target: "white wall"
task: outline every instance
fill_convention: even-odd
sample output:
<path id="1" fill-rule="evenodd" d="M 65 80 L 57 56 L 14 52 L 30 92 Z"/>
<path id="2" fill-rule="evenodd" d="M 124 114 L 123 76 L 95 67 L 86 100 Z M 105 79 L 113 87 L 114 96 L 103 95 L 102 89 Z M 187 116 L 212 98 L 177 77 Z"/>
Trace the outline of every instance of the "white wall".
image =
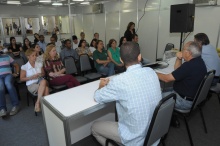
<path id="1" fill-rule="evenodd" d="M 113 38 L 119 41 L 119 38 L 123 35 L 128 23 L 131 21 L 135 22 L 137 30 L 138 24 L 138 19 L 142 16 L 146 0 L 113 0 L 104 4 L 104 13 L 98 14 L 92 14 L 92 6 L 76 7 L 72 7 L 71 10 L 73 18 L 73 24 L 74 30 L 72 33 L 77 35 L 79 37 L 80 32 L 84 31 L 86 35 L 86 39 L 89 43 L 93 37 L 93 33 L 98 32 L 100 35 L 100 37 L 106 45 L 110 39 Z M 180 33 L 169 33 L 170 17 L 170 5 L 174 4 L 178 4 L 191 2 L 191 0 L 148 0 L 146 11 L 146 13 L 140 22 L 139 27 L 138 33 L 139 37 L 139 43 L 141 47 L 142 56 L 146 57 L 152 61 L 155 61 L 156 57 L 156 51 L 158 48 L 157 57 L 161 57 L 164 50 L 165 45 L 168 43 L 173 43 L 177 49 L 179 48 L 180 38 Z M 220 7 L 219 6 L 203 7 L 196 7 L 195 14 L 195 18 L 194 33 L 193 31 L 185 41 L 193 40 L 193 36 L 197 33 L 202 32 L 207 33 L 209 37 L 212 45 L 216 47 L 218 33 L 219 31 L 220 19 L 219 15 L 220 11 Z M 42 16 L 52 16 L 59 15 L 68 16 L 68 7 L 46 7 L 48 8 L 30 7 L 4 6 L 0 6 L 0 17 L 4 18 L 7 17 L 11 17 Z M 71 38 L 71 33 L 66 35 L 61 35 L 60 38 Z M 220 5 L 220 0 L 218 0 L 218 4 Z M 220 47 L 220 44 L 217 46 Z"/>

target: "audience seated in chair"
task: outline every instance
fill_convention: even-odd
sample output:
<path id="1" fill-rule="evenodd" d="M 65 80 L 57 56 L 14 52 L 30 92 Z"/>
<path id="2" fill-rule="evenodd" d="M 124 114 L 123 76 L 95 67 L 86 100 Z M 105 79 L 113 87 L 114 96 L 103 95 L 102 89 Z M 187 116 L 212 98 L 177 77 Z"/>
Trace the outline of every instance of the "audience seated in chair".
<path id="1" fill-rule="evenodd" d="M 39 63 L 37 64 L 42 64 L 43 67 L 44 58 L 42 57 L 44 56 L 42 52 L 41 51 L 40 46 L 38 44 L 34 44 L 34 46 L 33 44 L 31 48 L 36 52 L 36 55 L 37 57 L 35 62 Z"/>
<path id="2" fill-rule="evenodd" d="M 10 37 L 10 44 L 8 48 L 8 51 L 12 53 L 13 53 L 14 57 L 19 56 L 20 56 L 20 51 L 22 51 L 22 47 L 20 45 L 16 44 L 16 40 L 15 37 Z"/>
<path id="3" fill-rule="evenodd" d="M 93 55 L 93 59 L 95 63 L 95 67 L 98 72 L 98 73 L 108 76 L 110 76 L 114 74 L 114 65 L 111 61 L 107 55 L 107 53 L 103 48 L 103 41 L 99 40 L 97 43 L 97 49 L 98 50 L 94 51 Z"/>
<path id="4" fill-rule="evenodd" d="M 121 46 L 120 52 L 122 61 L 124 62 L 127 69 L 125 73 L 121 74 L 110 79 L 106 78 L 102 78 L 100 81 L 99 88 L 95 93 L 94 98 L 96 102 L 101 103 L 106 103 L 116 101 L 116 107 L 118 115 L 118 122 L 108 121 L 97 121 L 93 123 L 92 128 L 92 133 L 95 138 L 102 144 L 100 145 L 105 145 L 106 139 L 111 139 L 120 144 L 128 146 L 143 146 L 144 142 L 150 122 L 152 118 L 154 110 L 160 100 L 162 99 L 161 94 L 159 81 L 157 76 L 155 72 L 150 68 L 142 68 L 140 64 L 141 57 L 140 50 L 138 45 L 132 42 L 127 42 Z M 160 140 L 157 140 L 154 144 L 158 144 Z"/>
<path id="5" fill-rule="evenodd" d="M 28 62 L 24 65 L 21 68 L 20 80 L 22 81 L 26 81 L 26 85 L 29 92 L 33 94 L 38 96 L 37 100 L 35 104 L 35 112 L 40 112 L 40 99 L 44 96 L 48 95 L 49 93 L 49 91 L 48 82 L 43 78 L 45 74 L 41 63 L 36 62 L 37 56 L 35 51 L 33 50 L 35 49 L 28 49 L 25 53 L 28 59 Z"/>
<path id="6" fill-rule="evenodd" d="M 77 53 L 74 49 L 70 48 L 73 47 L 71 45 L 71 41 L 68 39 L 64 41 L 65 47 L 62 51 L 61 50 L 60 56 L 62 60 L 63 61 L 65 57 L 67 57 L 71 56 L 72 57 L 77 61 L 79 60 L 79 57 Z"/>
<path id="7" fill-rule="evenodd" d="M 183 52 L 179 52 L 175 55 L 177 56 L 176 61 L 174 67 L 175 70 L 171 73 L 169 74 L 165 74 L 157 73 L 160 80 L 161 80 L 165 82 L 169 82 L 174 81 L 173 87 L 170 91 L 163 93 L 163 97 L 171 93 L 176 93 L 177 96 L 176 101 L 175 108 L 184 110 L 189 109 L 192 107 L 193 100 L 195 96 L 200 84 L 207 72 L 205 64 L 201 56 L 202 51 L 198 44 L 194 42 L 188 42 L 184 47 L 182 51 Z M 185 62 L 183 64 L 183 60 L 184 58 Z"/>
<path id="8" fill-rule="evenodd" d="M 120 60 L 120 50 L 117 46 L 116 48 L 117 44 L 117 43 L 115 39 L 110 39 L 109 43 L 109 47 L 110 47 L 107 52 L 108 52 L 108 55 L 110 59 L 114 64 L 114 67 L 117 72 L 117 73 L 121 73 L 125 71 L 125 69 L 124 65 Z"/>
<path id="9" fill-rule="evenodd" d="M 39 38 L 39 42 L 37 43 L 40 47 L 42 52 L 45 52 L 47 44 L 44 39 L 45 39 L 44 35 L 40 35 Z"/>
<path id="10" fill-rule="evenodd" d="M 137 34 L 134 34 L 132 37 L 132 42 L 134 42 L 138 44 L 139 46 L 138 41 L 139 39 Z M 141 64 L 143 65 L 151 63 L 150 62 L 150 60 L 146 58 L 143 58 L 142 56 Z"/>
<path id="11" fill-rule="evenodd" d="M 125 44 L 123 43 L 127 42 L 126 37 L 124 37 L 124 36 L 120 38 L 119 45 L 118 47 L 120 48 L 122 44 Z"/>
<path id="12" fill-rule="evenodd" d="M 213 86 L 217 84 L 219 80 L 220 72 L 220 59 L 216 50 L 210 43 L 208 36 L 204 33 L 199 33 L 194 36 L 194 41 L 197 42 L 202 49 L 202 53 L 201 56 L 204 61 L 208 72 L 212 70 L 213 70 L 217 71 L 215 73 L 215 78 L 213 80 L 212 84 Z"/>
<path id="13" fill-rule="evenodd" d="M 54 86 L 65 85 L 69 88 L 71 88 L 80 85 L 80 84 L 73 76 L 65 74 L 65 68 L 62 62 L 58 56 L 54 45 L 49 45 L 48 47 L 47 45 L 46 52 L 44 54 L 44 60 L 45 60 L 44 64 L 44 68 L 46 72 L 47 77 L 49 77 L 49 81 L 50 85 Z M 71 44 L 70 45 L 71 47 Z"/>
<path id="14" fill-rule="evenodd" d="M 77 48 L 78 48 L 79 43 L 78 39 L 76 35 L 73 35 L 72 37 L 73 43 L 73 47 L 71 47 L 75 50 Z"/>
<path id="15" fill-rule="evenodd" d="M 0 54 L 0 63 L 1 61 L 0 68 L 0 117 L 3 117 L 7 115 L 7 111 L 5 95 L 5 87 L 7 88 L 10 98 L 12 106 L 10 113 L 11 116 L 17 114 L 19 110 L 19 103 L 18 96 L 16 90 L 14 86 L 14 77 L 16 77 L 19 75 L 19 71 L 20 69 L 18 64 L 8 55 L 4 54 Z M 12 65 L 15 69 L 14 73 L 12 75 L 12 71 L 10 65 Z"/>
<path id="16" fill-rule="evenodd" d="M 77 55 L 86 54 L 90 57 L 93 55 L 90 51 L 88 47 L 86 47 L 86 41 L 84 40 L 80 40 L 78 48 L 77 47 L 76 52 L 79 54 Z"/>
<path id="17" fill-rule="evenodd" d="M 93 39 L 90 44 L 90 45 L 89 49 L 92 54 L 96 49 L 97 47 L 97 42 L 98 40 L 97 39 Z"/>

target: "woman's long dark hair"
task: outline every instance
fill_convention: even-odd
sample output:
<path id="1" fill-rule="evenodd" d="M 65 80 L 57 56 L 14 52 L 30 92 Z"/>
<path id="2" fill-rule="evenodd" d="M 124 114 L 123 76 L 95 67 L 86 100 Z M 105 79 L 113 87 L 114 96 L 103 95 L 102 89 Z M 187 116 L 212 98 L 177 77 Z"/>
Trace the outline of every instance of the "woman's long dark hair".
<path id="1" fill-rule="evenodd" d="M 25 43 L 26 39 L 27 40 L 29 41 L 29 45 L 31 48 L 31 43 L 28 38 L 25 38 L 23 41 L 23 51 L 25 52 L 28 48 Z"/>

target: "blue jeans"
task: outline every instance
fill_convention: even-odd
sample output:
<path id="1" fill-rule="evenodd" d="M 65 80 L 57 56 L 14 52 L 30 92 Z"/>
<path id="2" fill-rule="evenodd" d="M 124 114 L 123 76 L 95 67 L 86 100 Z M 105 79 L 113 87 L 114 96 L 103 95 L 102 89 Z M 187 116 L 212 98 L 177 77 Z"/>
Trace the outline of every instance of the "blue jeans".
<path id="1" fill-rule="evenodd" d="M 109 63 L 105 66 L 102 65 L 100 68 L 99 66 L 98 73 L 103 74 L 109 76 L 114 75 L 115 71 L 114 70 L 114 64 L 111 62 Z"/>
<path id="2" fill-rule="evenodd" d="M 5 75 L 0 75 L 0 110 L 2 109 L 6 109 L 6 105 L 5 92 L 5 86 L 7 89 L 8 93 L 9 93 L 12 106 L 16 106 L 19 105 L 19 102 L 16 90 L 14 86 L 14 76 L 13 78 L 12 74 L 3 74 Z"/>
<path id="3" fill-rule="evenodd" d="M 189 101 L 184 99 L 177 93 L 172 89 L 170 87 L 170 89 L 165 91 L 165 92 L 162 93 L 162 97 L 166 97 L 168 95 L 172 93 L 175 93 L 176 95 L 176 99 L 175 108 L 183 110 L 189 110 L 192 106 L 193 101 Z"/>

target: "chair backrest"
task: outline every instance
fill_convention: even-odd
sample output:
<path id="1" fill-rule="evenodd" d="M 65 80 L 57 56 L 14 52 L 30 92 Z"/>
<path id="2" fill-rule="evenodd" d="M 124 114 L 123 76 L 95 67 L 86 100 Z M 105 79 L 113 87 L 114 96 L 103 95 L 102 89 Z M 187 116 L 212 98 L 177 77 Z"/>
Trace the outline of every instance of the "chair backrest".
<path id="1" fill-rule="evenodd" d="M 73 57 L 69 56 L 70 57 L 65 57 L 63 63 L 64 61 L 64 63 L 66 70 L 66 74 L 72 74 L 77 73 L 77 69 L 75 63 L 75 61 Z"/>
<path id="2" fill-rule="evenodd" d="M 18 62 L 18 64 L 20 67 L 25 64 L 25 62 L 23 58 L 24 57 L 15 57 L 14 60 L 17 64 Z"/>
<path id="3" fill-rule="evenodd" d="M 170 43 L 166 44 L 166 46 L 164 52 L 171 50 L 173 47 L 174 49 L 174 45 L 175 44 Z"/>
<path id="4" fill-rule="evenodd" d="M 91 66 L 89 59 L 89 56 L 86 54 L 81 54 L 79 57 L 80 64 L 80 68 L 81 72 L 91 70 L 92 69 Z"/>
<path id="5" fill-rule="evenodd" d="M 199 89 L 198 89 L 195 97 L 193 103 L 191 110 L 191 111 L 197 107 L 197 105 L 198 105 L 207 98 L 208 93 L 210 88 L 215 75 L 215 70 L 212 70 L 208 72 L 203 79 L 199 87 Z"/>
<path id="6" fill-rule="evenodd" d="M 168 133 L 169 128 L 172 115 L 175 104 L 176 96 L 177 95 L 173 93 L 169 95 L 160 100 L 160 101 L 154 111 L 150 125 L 148 129 L 148 131 L 144 142 L 144 146 L 150 146 L 163 136 Z"/>

